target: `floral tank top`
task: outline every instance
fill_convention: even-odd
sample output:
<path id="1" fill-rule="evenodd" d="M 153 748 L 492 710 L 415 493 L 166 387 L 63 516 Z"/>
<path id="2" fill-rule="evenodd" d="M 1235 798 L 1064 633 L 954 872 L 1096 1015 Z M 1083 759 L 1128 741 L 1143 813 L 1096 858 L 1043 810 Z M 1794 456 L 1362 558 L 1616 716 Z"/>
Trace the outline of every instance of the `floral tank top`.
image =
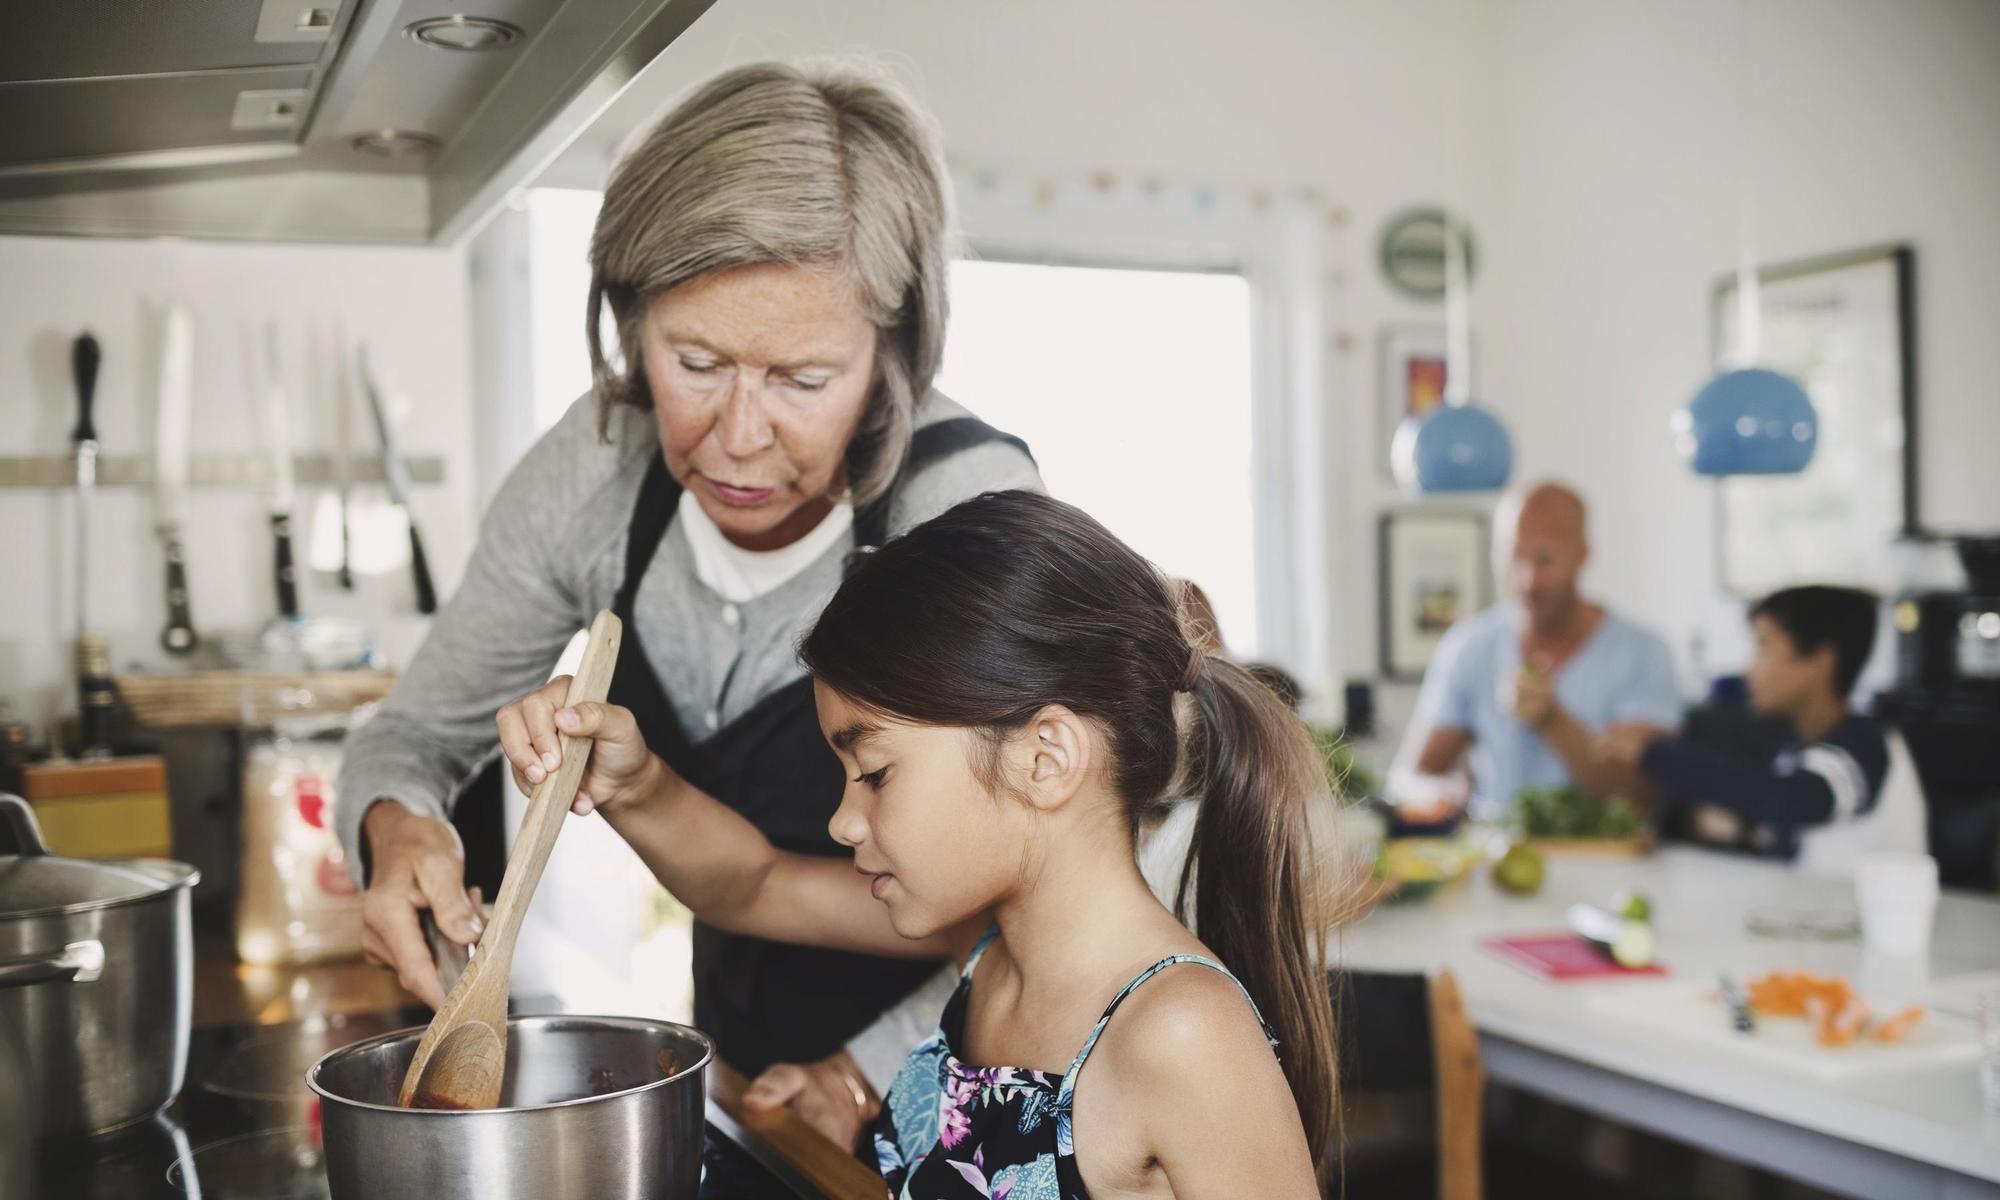
<path id="1" fill-rule="evenodd" d="M 893 1084 L 874 1130 L 874 1149 L 891 1200 L 1089 1200 L 1074 1155 L 1070 1120 L 1077 1077 L 1113 1014 L 1131 992 L 1164 969 L 1178 963 L 1194 963 L 1220 972 L 1243 987 L 1222 965 L 1203 956 L 1179 955 L 1164 958 L 1128 982 L 1109 1003 L 1066 1074 L 1057 1079 L 1045 1072 L 1021 1068 L 968 1066 L 954 1049 L 962 1042 L 974 967 L 998 931 L 989 929 L 970 955 L 936 1033 L 912 1051 Z M 1274 1049 L 1279 1044 L 1257 1014 Z"/>

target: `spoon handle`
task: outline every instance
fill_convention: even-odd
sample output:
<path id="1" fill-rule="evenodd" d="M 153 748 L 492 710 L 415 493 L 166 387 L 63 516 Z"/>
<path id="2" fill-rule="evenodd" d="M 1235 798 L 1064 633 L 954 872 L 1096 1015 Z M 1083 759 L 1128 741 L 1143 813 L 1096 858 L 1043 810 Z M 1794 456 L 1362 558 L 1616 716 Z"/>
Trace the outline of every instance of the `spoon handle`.
<path id="1" fill-rule="evenodd" d="M 541 782 L 532 793 L 485 930 L 479 942 L 481 956 L 493 954 L 496 960 L 511 960 L 514 941 L 584 773 L 592 745 L 590 739 L 560 735 L 561 766 Z M 605 701 L 617 660 L 622 631 L 621 621 L 610 610 L 602 610 L 592 622 L 582 660 L 569 685 L 565 705 Z"/>

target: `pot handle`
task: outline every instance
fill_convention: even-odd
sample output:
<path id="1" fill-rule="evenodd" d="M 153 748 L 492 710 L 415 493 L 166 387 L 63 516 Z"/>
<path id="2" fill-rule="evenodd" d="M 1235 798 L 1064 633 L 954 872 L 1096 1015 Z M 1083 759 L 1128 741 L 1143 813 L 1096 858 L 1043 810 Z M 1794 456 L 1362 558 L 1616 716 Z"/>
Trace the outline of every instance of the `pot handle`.
<path id="1" fill-rule="evenodd" d="M 67 944 L 62 950 L 0 962 L 0 988 L 23 986 L 52 982 L 88 983 L 101 977 L 106 962 L 103 943 L 94 939 Z"/>
<path id="2" fill-rule="evenodd" d="M 12 794 L 0 793 L 0 818 L 4 820 L 17 847 L 16 853 L 23 856 L 48 855 L 48 848 L 42 836 L 32 808 L 23 798 Z"/>

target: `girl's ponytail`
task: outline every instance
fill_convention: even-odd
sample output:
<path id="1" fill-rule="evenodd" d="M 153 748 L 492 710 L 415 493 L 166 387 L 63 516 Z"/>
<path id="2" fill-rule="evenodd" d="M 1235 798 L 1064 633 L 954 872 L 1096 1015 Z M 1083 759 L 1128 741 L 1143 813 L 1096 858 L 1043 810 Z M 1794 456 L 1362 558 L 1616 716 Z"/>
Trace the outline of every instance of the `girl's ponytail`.
<path id="1" fill-rule="evenodd" d="M 1280 1042 L 1278 1052 L 1317 1162 L 1338 1135 L 1335 1029 L 1324 951 L 1329 912 L 1309 829 L 1310 807 L 1329 798 L 1323 762 L 1304 724 L 1266 685 L 1234 663 L 1197 652 L 1184 679 L 1195 704 L 1183 760 L 1183 781 L 1199 801 L 1190 853 L 1179 884 L 1176 911 L 1185 920 L 1191 899 L 1197 934 L 1244 983 Z"/>

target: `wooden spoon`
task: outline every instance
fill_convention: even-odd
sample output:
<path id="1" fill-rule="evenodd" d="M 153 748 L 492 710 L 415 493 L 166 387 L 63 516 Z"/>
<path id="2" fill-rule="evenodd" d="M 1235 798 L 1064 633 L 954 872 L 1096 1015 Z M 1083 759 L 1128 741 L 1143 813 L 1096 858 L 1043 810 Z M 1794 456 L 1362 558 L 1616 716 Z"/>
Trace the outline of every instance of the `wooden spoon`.
<path id="1" fill-rule="evenodd" d="M 578 788 L 591 750 L 591 740 L 560 735 L 562 765 L 534 788 L 489 919 L 473 956 L 419 1043 L 402 1084 L 398 1103 L 405 1107 L 455 1109 L 498 1107 L 504 1075 L 508 979 L 515 943 L 531 899 Z M 566 705 L 606 700 L 623 629 L 618 618 L 607 609 L 598 613 L 590 629 L 584 655 L 567 691 Z"/>

